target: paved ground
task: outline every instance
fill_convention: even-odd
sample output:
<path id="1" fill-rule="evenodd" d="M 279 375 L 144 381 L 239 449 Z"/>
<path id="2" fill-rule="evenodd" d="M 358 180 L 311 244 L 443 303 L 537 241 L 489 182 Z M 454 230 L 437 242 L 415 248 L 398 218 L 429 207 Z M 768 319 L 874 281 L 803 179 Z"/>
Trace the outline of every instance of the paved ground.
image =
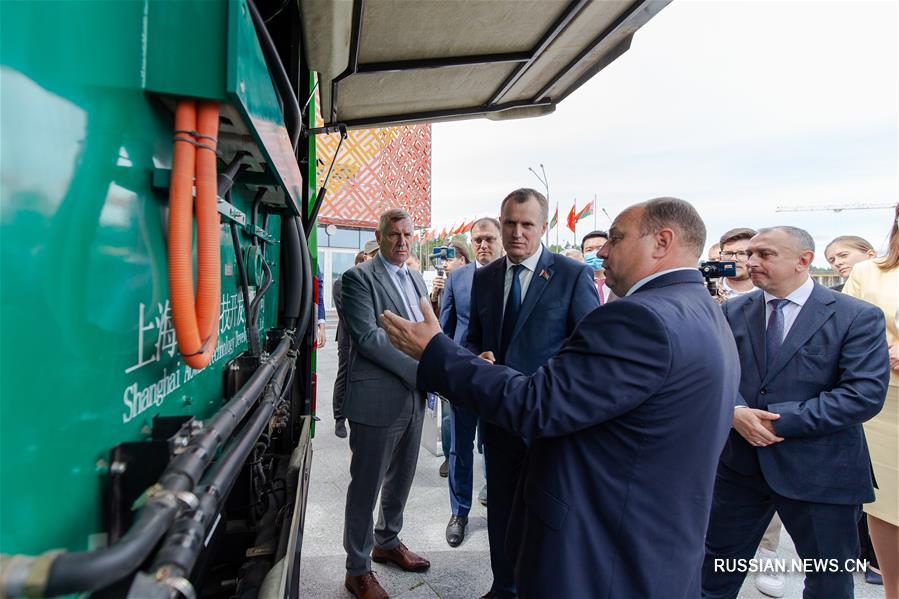
<path id="1" fill-rule="evenodd" d="M 442 459 L 421 448 L 414 485 L 406 509 L 402 540 L 410 549 L 427 557 L 432 563 L 430 570 L 424 574 L 405 573 L 391 566 L 372 564 L 380 582 L 391 596 L 407 599 L 432 598 L 477 598 L 488 590 L 491 581 L 486 526 L 486 509 L 475 502 L 464 543 L 454 550 L 445 543 L 444 530 L 450 514 L 446 480 L 437 475 Z M 303 596 L 318 599 L 347 599 L 351 595 L 343 588 L 345 555 L 342 545 L 343 519 L 350 455 L 347 440 L 335 437 L 331 401 L 336 368 L 336 345 L 333 325 L 329 325 L 327 345 L 318 354 L 318 414 L 322 419 L 317 425 L 306 521 L 301 572 Z M 866 584 L 861 575 L 856 575 L 856 597 L 883 599 L 882 588 Z M 802 576 L 788 573 L 786 599 L 802 597 Z M 760 599 L 767 597 L 757 591 L 751 578 L 747 578 L 739 599 Z M 784 533 L 781 545 L 781 557 L 789 560 L 797 557 L 789 537 Z M 482 462 L 478 456 L 475 469 L 475 490 L 483 484 Z M 329 313 L 329 323 L 335 320 Z"/>

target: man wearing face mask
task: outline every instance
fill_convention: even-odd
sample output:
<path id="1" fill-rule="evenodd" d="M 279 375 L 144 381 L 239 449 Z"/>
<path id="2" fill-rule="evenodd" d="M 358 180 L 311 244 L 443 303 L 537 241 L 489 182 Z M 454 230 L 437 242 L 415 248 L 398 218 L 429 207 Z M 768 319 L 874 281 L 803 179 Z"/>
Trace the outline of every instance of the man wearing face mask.
<path id="1" fill-rule="evenodd" d="M 608 240 L 608 233 L 600 230 L 594 230 L 583 237 L 581 244 L 581 251 L 584 257 L 584 261 L 594 272 L 594 283 L 599 299 L 600 306 L 617 298 L 612 291 L 605 283 L 605 275 L 603 267 L 603 259 L 597 255 Z"/>

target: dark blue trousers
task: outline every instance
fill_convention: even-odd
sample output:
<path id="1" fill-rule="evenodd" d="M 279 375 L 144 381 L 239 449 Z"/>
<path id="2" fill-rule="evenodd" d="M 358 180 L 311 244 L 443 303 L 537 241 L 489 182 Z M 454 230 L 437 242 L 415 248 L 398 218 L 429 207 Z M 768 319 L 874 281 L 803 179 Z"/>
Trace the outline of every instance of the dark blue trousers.
<path id="1" fill-rule="evenodd" d="M 478 419 L 476 414 L 467 408 L 452 406 L 450 415 L 451 423 L 451 444 L 449 456 L 449 492 L 452 514 L 459 516 L 468 516 L 472 503 L 473 486 L 474 442 Z"/>
<path id="2" fill-rule="evenodd" d="M 521 475 L 526 455 L 527 448 L 522 440 L 488 423 L 483 423 L 484 432 L 485 454 L 489 499 L 487 508 L 488 516 L 488 533 L 493 581 L 492 589 L 498 597 L 505 598 L 515 597 L 516 593 L 514 581 L 514 556 L 506 549 L 506 539 L 510 526 L 521 526 L 522 522 L 511 522 L 511 516 L 516 488 Z"/>
<path id="3" fill-rule="evenodd" d="M 760 471 L 751 475 L 739 473 L 721 464 L 718 469 L 706 540 L 706 550 L 702 575 L 702 596 L 711 599 L 736 598 L 746 575 L 746 571 L 732 571 L 716 566 L 716 560 L 748 560 L 753 558 L 762 537 L 776 510 L 795 545 L 800 559 L 831 559 L 824 571 L 806 571 L 803 599 L 850 599 L 854 596 L 852 570 L 845 567 L 846 563 L 858 557 L 859 547 L 856 525 L 859 515 L 860 506 L 804 502 L 778 495 L 769 487 Z M 808 468 L 827 468 L 828 464 L 809 464 Z M 834 564 L 839 571 L 829 571 Z"/>

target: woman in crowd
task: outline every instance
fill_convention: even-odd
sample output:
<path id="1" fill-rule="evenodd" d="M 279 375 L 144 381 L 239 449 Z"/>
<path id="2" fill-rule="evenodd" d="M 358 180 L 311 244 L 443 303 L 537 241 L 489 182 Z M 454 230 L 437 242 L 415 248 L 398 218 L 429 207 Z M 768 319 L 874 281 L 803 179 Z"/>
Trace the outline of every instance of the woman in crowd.
<path id="1" fill-rule="evenodd" d="M 879 306 L 883 310 L 886 321 L 886 340 L 889 346 L 890 363 L 892 371 L 886 399 L 882 411 L 863 425 L 871 456 L 876 489 L 876 501 L 865 505 L 870 533 L 883 578 L 886 599 L 899 599 L 899 462 L 899 369 L 899 204 L 896 205 L 886 256 L 857 263 L 852 268 L 843 292 Z"/>
<path id="2" fill-rule="evenodd" d="M 863 238 L 856 236 L 840 236 L 831 241 L 825 249 L 824 253 L 827 260 L 836 274 L 842 277 L 844 281 L 848 278 L 853 266 L 858 263 L 873 258 L 876 254 L 872 244 Z M 842 283 L 832 288 L 838 291 L 842 291 L 844 283 Z"/>

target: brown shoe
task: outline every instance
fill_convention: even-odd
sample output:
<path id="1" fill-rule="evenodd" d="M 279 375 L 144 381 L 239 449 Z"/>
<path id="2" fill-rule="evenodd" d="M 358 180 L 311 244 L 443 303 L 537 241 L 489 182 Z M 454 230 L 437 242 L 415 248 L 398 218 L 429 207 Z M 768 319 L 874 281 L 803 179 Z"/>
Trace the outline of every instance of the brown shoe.
<path id="1" fill-rule="evenodd" d="M 375 562 L 382 563 L 391 562 L 397 565 L 403 570 L 413 572 L 420 572 L 426 570 L 430 567 L 430 562 L 424 558 L 412 552 L 401 543 L 398 546 L 390 550 L 385 550 L 378 547 L 374 547 L 372 553 L 372 558 Z"/>
<path id="2" fill-rule="evenodd" d="M 379 583 L 373 572 L 369 571 L 361 575 L 353 576 L 347 574 L 345 580 L 345 588 L 349 591 L 358 599 L 389 599 L 389 596 Z"/>

